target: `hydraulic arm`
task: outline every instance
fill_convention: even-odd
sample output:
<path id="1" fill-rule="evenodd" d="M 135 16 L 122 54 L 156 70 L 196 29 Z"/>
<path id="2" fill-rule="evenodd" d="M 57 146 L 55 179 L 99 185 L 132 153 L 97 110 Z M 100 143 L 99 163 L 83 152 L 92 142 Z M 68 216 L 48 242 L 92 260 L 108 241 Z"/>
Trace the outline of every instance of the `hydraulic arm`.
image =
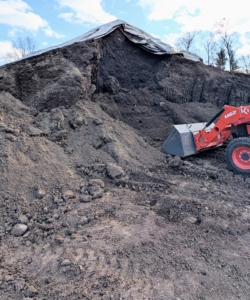
<path id="1" fill-rule="evenodd" d="M 225 105 L 206 125 L 203 130 L 199 130 L 199 132 L 194 134 L 194 138 L 197 152 L 203 149 L 212 147 L 218 145 L 222 143 L 230 137 L 231 133 L 238 133 L 237 126 L 242 132 L 242 126 L 238 126 L 244 124 L 245 129 L 245 133 L 239 133 L 242 136 L 248 136 L 250 133 L 250 121 L 250 106 L 243 106 L 239 107 L 229 106 Z M 213 121 L 219 117 L 218 120 L 210 131 L 206 131 L 205 129 L 212 124 Z"/>

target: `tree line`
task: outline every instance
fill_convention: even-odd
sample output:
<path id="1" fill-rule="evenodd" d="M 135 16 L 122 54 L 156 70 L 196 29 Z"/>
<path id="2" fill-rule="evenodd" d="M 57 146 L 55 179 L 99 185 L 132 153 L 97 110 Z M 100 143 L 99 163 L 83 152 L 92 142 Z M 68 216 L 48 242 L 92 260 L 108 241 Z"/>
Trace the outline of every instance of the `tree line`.
<path id="1" fill-rule="evenodd" d="M 239 56 L 236 51 L 242 46 L 240 41 L 240 37 L 239 33 L 235 32 L 231 32 L 230 27 L 229 20 L 223 19 L 214 25 L 213 31 L 203 31 L 205 32 L 198 31 L 186 32 L 181 35 L 176 41 L 176 45 L 180 50 L 184 50 L 196 53 L 197 54 L 202 57 L 205 64 L 217 67 L 223 70 L 228 70 L 232 72 L 243 72 L 249 74 L 250 72 L 250 55 L 243 55 Z"/>

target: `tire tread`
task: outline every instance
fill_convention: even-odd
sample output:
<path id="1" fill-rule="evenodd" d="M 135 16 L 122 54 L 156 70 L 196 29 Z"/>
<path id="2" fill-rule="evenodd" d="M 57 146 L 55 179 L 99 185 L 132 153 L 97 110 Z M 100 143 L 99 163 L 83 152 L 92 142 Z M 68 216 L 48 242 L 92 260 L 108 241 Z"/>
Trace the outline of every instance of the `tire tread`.
<path id="1" fill-rule="evenodd" d="M 246 146 L 250 148 L 250 137 L 240 137 L 232 140 L 228 145 L 226 149 L 226 159 L 230 168 L 235 172 L 247 176 L 245 175 L 250 176 L 250 168 L 249 170 L 245 170 L 241 169 L 235 165 L 232 159 L 232 154 L 235 149 L 240 146 Z"/>

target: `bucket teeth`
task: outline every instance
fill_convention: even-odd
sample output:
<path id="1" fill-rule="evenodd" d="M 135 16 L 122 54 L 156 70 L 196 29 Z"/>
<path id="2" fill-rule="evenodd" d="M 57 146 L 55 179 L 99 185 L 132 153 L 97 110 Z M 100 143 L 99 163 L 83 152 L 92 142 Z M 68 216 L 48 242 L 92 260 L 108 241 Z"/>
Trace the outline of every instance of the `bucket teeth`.
<path id="1" fill-rule="evenodd" d="M 205 127 L 206 123 L 195 123 L 191 124 L 172 125 L 172 129 L 171 133 L 167 139 L 164 143 L 162 147 L 164 152 L 169 153 L 167 154 L 177 155 L 181 157 L 185 157 L 191 155 L 196 154 L 197 152 L 194 140 L 194 133 L 196 133 L 203 129 Z M 206 128 L 207 131 L 210 131 L 214 124 L 211 124 L 210 127 Z"/>

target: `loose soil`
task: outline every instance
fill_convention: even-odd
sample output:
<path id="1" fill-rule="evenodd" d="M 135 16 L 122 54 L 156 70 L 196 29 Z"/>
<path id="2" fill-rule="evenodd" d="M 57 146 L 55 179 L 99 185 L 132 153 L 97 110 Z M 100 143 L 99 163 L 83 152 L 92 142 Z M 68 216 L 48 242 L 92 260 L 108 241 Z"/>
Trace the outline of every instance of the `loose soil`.
<path id="1" fill-rule="evenodd" d="M 172 124 L 176 124 L 208 121 L 224 104 L 239 105 L 248 103 L 250 95 L 250 77 L 243 74 L 233 74 L 176 56 L 157 56 L 146 52 L 127 40 L 120 31 L 116 31 L 101 39 L 75 44 L 4 66 L 0 68 L 0 288 L 0 299 L 138 299 L 199 300 L 226 299 L 250 300 L 250 179 L 231 172 L 225 160 L 225 146 L 183 159 L 162 153 L 161 146 L 170 132 Z"/>

